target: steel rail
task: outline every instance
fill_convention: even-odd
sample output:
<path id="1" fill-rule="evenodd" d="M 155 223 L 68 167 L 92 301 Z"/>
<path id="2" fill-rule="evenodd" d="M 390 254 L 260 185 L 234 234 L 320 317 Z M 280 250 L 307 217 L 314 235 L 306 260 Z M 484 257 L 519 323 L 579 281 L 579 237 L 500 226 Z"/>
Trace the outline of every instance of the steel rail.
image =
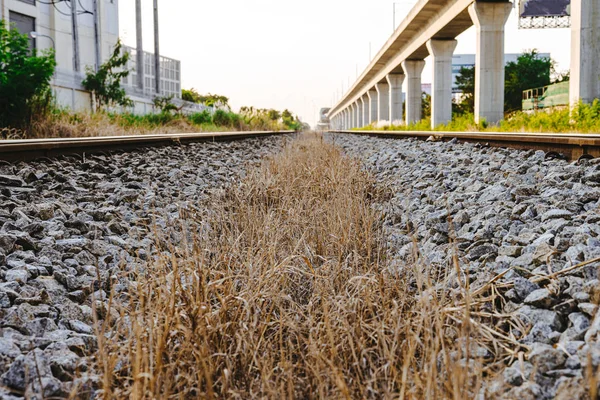
<path id="1" fill-rule="evenodd" d="M 584 158 L 593 158 L 600 157 L 600 134 L 577 134 L 573 133 L 565 134 L 535 133 L 511 133 L 489 132 L 460 132 L 438 131 L 374 131 L 342 130 L 332 130 L 328 132 L 394 138 L 414 138 L 422 140 L 447 141 L 456 139 L 460 142 L 470 142 L 483 143 L 490 146 L 523 149 L 543 150 L 548 153 L 552 153 L 558 157 L 574 160 Z"/>
<path id="2" fill-rule="evenodd" d="M 106 151 L 124 150 L 128 151 L 146 147 L 156 147 L 196 142 L 217 141 L 230 141 L 284 134 L 294 133 L 294 131 L 249 131 L 243 132 L 193 133 L 113 136 L 75 138 L 8 140 L 0 140 L 0 160 L 12 162 L 19 161 L 27 161 L 39 158 L 63 155 L 94 153 Z"/>

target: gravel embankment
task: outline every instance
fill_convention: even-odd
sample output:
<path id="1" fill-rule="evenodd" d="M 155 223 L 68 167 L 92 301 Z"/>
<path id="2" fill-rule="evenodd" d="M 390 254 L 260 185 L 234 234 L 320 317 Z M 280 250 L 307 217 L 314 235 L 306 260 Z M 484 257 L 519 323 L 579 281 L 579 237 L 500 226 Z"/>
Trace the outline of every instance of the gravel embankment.
<path id="1" fill-rule="evenodd" d="M 405 227 L 410 226 L 418 239 L 420 252 L 430 265 L 448 265 L 450 237 L 454 236 L 459 250 L 461 269 L 470 273 L 473 288 L 508 270 L 501 282 L 515 285 L 503 295 L 507 301 L 502 312 L 513 314 L 530 327 L 515 338 L 531 348 L 522 365 L 517 361 L 505 369 L 501 384 L 489 389 L 488 396 L 515 399 L 567 399 L 584 398 L 585 367 L 590 363 L 596 368 L 600 365 L 600 328 L 598 262 L 579 268 L 550 280 L 536 279 L 600 257 L 600 159 L 579 164 L 546 159 L 543 152 L 479 147 L 471 144 L 428 142 L 341 135 L 329 135 L 328 139 L 343 147 L 348 154 L 360 158 L 382 185 L 390 185 L 395 195 L 383 206 L 392 250 L 400 265 L 411 261 L 413 240 Z M 449 225 L 449 215 L 454 226 Z"/>
<path id="2" fill-rule="evenodd" d="M 93 311 L 102 320 L 107 308 L 107 294 L 112 289 L 117 295 L 126 293 L 128 286 L 118 276 L 156 255 L 155 240 L 178 247 L 182 242 L 180 217 L 201 205 L 211 193 L 239 180 L 247 167 L 281 148 L 286 137 L 271 137 L 226 143 L 203 143 L 143 150 L 118 154 L 88 156 L 84 159 L 62 158 L 13 165 L 0 161 L 0 376 L 0 398 L 5 399 L 39 396 L 41 382 L 44 398 L 65 396 L 71 391 L 73 376 L 84 376 L 90 365 L 86 356 L 96 349 Z"/>

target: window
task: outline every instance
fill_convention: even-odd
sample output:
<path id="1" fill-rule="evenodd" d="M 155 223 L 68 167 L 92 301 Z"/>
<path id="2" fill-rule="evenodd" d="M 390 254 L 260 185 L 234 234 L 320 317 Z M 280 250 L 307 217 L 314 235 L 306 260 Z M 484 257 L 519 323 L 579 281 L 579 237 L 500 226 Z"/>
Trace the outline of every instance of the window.
<path id="1" fill-rule="evenodd" d="M 36 4 L 35 0 L 19 0 L 19 1 L 29 4 L 34 5 Z"/>
<path id="2" fill-rule="evenodd" d="M 14 24 L 18 31 L 23 34 L 28 34 L 31 32 L 35 31 L 35 18 L 22 14 L 16 12 L 10 11 L 9 14 L 9 19 L 11 24 Z M 30 49 L 35 49 L 36 47 L 35 39 L 30 38 Z"/>

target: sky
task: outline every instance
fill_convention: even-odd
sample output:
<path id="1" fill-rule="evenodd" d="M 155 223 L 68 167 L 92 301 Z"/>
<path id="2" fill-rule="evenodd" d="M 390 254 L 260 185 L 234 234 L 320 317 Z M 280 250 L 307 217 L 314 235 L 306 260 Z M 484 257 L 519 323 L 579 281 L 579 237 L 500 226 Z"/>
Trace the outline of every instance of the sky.
<path id="1" fill-rule="evenodd" d="M 313 126 L 317 122 L 319 108 L 331 106 L 368 65 L 370 54 L 374 56 L 392 34 L 394 23 L 394 1 L 383 0 L 158 0 L 161 55 L 182 61 L 182 88 L 194 88 L 201 93 L 213 93 L 227 96 L 234 111 L 245 105 L 263 108 L 288 109 Z M 550 55 L 557 63 L 557 71 L 569 70 L 570 56 L 570 29 L 519 30 L 517 13 L 514 9 L 506 25 L 505 53 L 520 53 L 531 48 Z M 119 0 L 120 34 L 126 44 L 136 46 L 135 0 Z M 153 0 L 142 0 L 143 14 L 143 37 L 145 50 L 153 52 Z M 475 33 L 472 27 L 460 36 L 455 54 L 472 54 L 475 50 Z M 396 0 L 396 24 L 404 18 L 417 0 Z M 427 63 L 422 78 L 424 83 L 431 82 L 431 69 Z"/>

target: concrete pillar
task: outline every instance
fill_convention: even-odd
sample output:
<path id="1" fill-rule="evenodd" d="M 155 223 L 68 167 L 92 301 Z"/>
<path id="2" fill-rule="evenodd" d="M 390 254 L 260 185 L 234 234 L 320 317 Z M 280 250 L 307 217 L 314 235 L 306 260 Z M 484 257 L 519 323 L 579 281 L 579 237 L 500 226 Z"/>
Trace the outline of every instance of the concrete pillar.
<path id="1" fill-rule="evenodd" d="M 368 125 L 370 124 L 369 115 L 369 99 L 367 95 L 365 93 L 360 99 L 360 100 L 362 104 L 362 110 L 363 118 L 362 116 L 363 122 L 363 127 Z"/>
<path id="2" fill-rule="evenodd" d="M 351 124 L 352 118 L 352 111 L 351 107 L 348 107 L 346 110 L 347 114 L 346 121 L 346 130 L 350 130 L 352 127 L 352 122 Z"/>
<path id="3" fill-rule="evenodd" d="M 375 85 L 378 95 L 378 110 L 377 117 L 378 121 L 390 121 L 390 113 L 389 109 L 390 103 L 390 91 L 388 82 L 383 83 L 381 82 Z"/>
<path id="4" fill-rule="evenodd" d="M 504 37 L 504 27 L 512 9 L 512 2 L 482 2 L 478 1 L 469 6 L 469 13 L 475 25 L 476 33 L 475 97 L 475 121 L 478 123 L 484 120 L 491 124 L 497 124 L 504 117 L 504 90 L 505 68 Z"/>
<path id="5" fill-rule="evenodd" d="M 352 111 L 351 118 L 351 127 L 352 129 L 357 127 L 357 107 L 355 103 L 354 103 L 350 105 Z"/>
<path id="6" fill-rule="evenodd" d="M 343 112 L 344 117 L 343 118 L 343 130 L 347 130 L 348 128 L 349 117 L 348 116 L 348 111 L 346 108 Z"/>
<path id="7" fill-rule="evenodd" d="M 357 116 L 357 126 L 358 128 L 362 128 L 364 126 L 363 121 L 363 109 L 361 100 L 360 98 L 354 103 L 356 104 Z"/>
<path id="8" fill-rule="evenodd" d="M 135 7 L 136 5 L 136 61 L 137 87 L 143 95 L 144 91 L 145 79 L 144 76 L 145 72 L 144 63 L 143 36 L 142 11 L 141 0 L 136 0 Z"/>
<path id="9" fill-rule="evenodd" d="M 432 58 L 433 66 L 432 88 L 431 111 L 431 125 L 433 129 L 440 124 L 446 124 L 452 120 L 452 86 L 453 82 L 452 75 L 452 56 L 457 44 L 457 40 L 429 40 L 427 43 L 428 50 Z"/>
<path id="10" fill-rule="evenodd" d="M 155 92 L 156 96 L 161 96 L 161 75 L 160 52 L 160 48 L 159 44 L 160 40 L 159 29 L 159 19 L 158 4 L 158 0 L 154 0 L 154 41 L 155 53 L 154 57 L 155 65 Z"/>
<path id="11" fill-rule="evenodd" d="M 376 90 L 374 89 L 370 89 L 367 93 L 367 95 L 369 99 L 369 123 L 371 124 L 375 124 L 377 123 L 378 113 L 378 94 Z"/>
<path id="12" fill-rule="evenodd" d="M 595 99 L 600 97 L 600 3 L 596 0 L 571 0 L 571 52 L 570 85 L 570 101 L 572 107 L 577 105 L 579 101 L 590 104 Z"/>
<path id="13" fill-rule="evenodd" d="M 421 77 L 425 64 L 424 60 L 407 60 L 402 63 L 402 67 L 406 75 L 407 84 L 406 103 L 406 126 L 419 121 L 422 119 L 422 92 Z"/>
<path id="14" fill-rule="evenodd" d="M 389 86 L 389 119 L 391 124 L 395 121 L 402 121 L 403 105 L 403 100 L 402 85 L 405 78 L 405 74 L 390 74 L 386 76 Z"/>

